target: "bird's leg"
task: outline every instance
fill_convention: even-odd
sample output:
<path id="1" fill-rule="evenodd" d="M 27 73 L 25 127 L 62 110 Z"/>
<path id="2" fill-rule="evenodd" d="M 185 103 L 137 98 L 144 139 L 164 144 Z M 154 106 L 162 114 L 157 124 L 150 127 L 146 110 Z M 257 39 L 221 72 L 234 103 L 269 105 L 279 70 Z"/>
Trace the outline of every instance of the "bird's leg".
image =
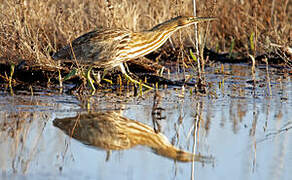
<path id="1" fill-rule="evenodd" d="M 101 80 L 100 71 L 97 72 L 97 75 L 93 70 L 92 72 L 94 80 L 96 83 L 96 84 L 100 84 Z"/>
<path id="2" fill-rule="evenodd" d="M 127 63 L 123 63 L 124 68 L 128 76 L 132 77 L 132 79 L 139 79 L 139 77 L 130 71 L 130 70 Z"/>
<path id="3" fill-rule="evenodd" d="M 120 65 L 121 72 L 125 75 L 125 76 L 128 80 L 136 84 L 140 84 L 141 83 L 136 80 L 130 77 L 127 73 L 123 64 L 122 62 Z M 149 89 L 153 89 L 153 87 L 150 87 L 150 86 L 143 83 L 141 85 Z"/>
<path id="4" fill-rule="evenodd" d="M 92 90 L 91 95 L 94 95 L 96 90 L 96 89 L 93 82 L 95 81 L 91 78 L 91 71 L 93 67 L 91 66 L 90 66 L 86 74 L 86 78 L 89 83 L 90 86 Z"/>
<path id="5" fill-rule="evenodd" d="M 112 152 L 113 151 L 109 150 L 105 152 L 107 153 L 106 157 L 106 161 L 105 159 L 106 162 L 109 161 L 110 155 L 111 157 Z"/>
<path id="6" fill-rule="evenodd" d="M 130 71 L 128 66 L 127 63 L 123 63 L 124 68 L 126 72 L 129 76 L 133 76 L 133 73 L 130 72 L 132 71 Z"/>

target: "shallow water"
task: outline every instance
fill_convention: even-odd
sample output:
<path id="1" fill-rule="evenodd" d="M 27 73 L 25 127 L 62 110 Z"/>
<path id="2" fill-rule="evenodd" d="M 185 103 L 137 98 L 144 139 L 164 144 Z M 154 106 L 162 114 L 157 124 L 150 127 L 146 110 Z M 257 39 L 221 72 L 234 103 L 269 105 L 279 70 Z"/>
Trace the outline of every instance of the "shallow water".
<path id="1" fill-rule="evenodd" d="M 208 83 L 209 96 L 197 96 L 191 93 L 191 88 L 176 88 L 172 87 L 146 93 L 138 97 L 134 97 L 132 91 L 124 92 L 120 95 L 109 92 L 99 93 L 88 102 L 73 96 L 39 93 L 32 96 L 18 94 L 11 96 L 5 92 L 0 92 L 0 165 L 1 169 L 0 179 L 191 179 L 290 179 L 290 170 L 292 166 L 292 85 L 291 76 L 273 74 L 270 69 L 269 78 L 264 67 L 256 70 L 255 78 L 260 81 L 254 85 L 247 82 L 252 79 L 251 67 L 246 65 L 236 65 L 224 64 L 224 74 L 217 68 L 210 67 L 206 69 L 206 79 Z M 169 148 L 176 148 L 189 152 L 193 152 L 214 160 L 203 163 L 199 161 L 191 162 L 181 162 L 158 151 L 159 147 L 152 147 L 146 143 L 129 149 L 113 150 L 111 154 L 97 145 L 93 146 L 91 140 L 96 140 L 94 136 L 86 140 L 66 134 L 64 129 L 56 126 L 56 119 L 71 118 L 78 116 L 82 122 L 81 114 L 87 114 L 87 106 L 90 105 L 90 113 L 104 113 L 113 112 L 117 114 L 120 119 L 152 129 L 154 123 L 164 138 L 172 144 Z M 180 78 L 181 75 L 173 75 L 173 78 Z M 103 148 L 108 145 L 102 140 Z M 117 140 L 110 139 L 111 144 Z M 152 134 L 149 138 L 156 136 Z"/>

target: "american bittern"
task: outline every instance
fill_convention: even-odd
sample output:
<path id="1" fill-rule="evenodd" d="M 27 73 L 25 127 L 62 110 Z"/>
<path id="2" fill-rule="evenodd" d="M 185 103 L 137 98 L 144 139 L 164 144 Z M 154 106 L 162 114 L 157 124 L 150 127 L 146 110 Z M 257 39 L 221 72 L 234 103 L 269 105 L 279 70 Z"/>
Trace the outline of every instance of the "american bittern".
<path id="1" fill-rule="evenodd" d="M 157 154 L 176 160 L 184 162 L 196 161 L 208 163 L 213 161 L 212 157 L 198 155 L 181 150 L 172 145 L 162 133 L 156 133 L 153 128 L 140 122 L 126 118 L 114 111 L 108 111 L 106 112 L 99 112 L 87 114 L 82 114 L 72 118 L 56 119 L 53 122 L 54 125 L 64 131 L 68 135 L 80 141 L 85 144 L 101 148 L 108 151 L 113 150 L 122 150 L 131 148 L 140 145 L 149 147 Z"/>
<path id="2" fill-rule="evenodd" d="M 95 90 L 93 83 L 90 76 L 90 70 L 94 67 L 103 68 L 107 70 L 120 65 L 121 72 L 130 80 L 135 83 L 139 83 L 137 81 L 128 76 L 123 64 L 128 61 L 148 54 L 161 47 L 173 33 L 179 29 L 190 25 L 196 23 L 204 21 L 214 20 L 216 18 L 210 17 L 179 16 L 158 25 L 149 30 L 138 32 L 133 32 L 129 30 L 121 29 L 95 30 L 85 34 L 72 41 L 72 43 L 64 47 L 53 55 L 53 59 L 76 59 L 79 63 L 89 65 L 88 75 L 87 77 L 94 92 Z"/>

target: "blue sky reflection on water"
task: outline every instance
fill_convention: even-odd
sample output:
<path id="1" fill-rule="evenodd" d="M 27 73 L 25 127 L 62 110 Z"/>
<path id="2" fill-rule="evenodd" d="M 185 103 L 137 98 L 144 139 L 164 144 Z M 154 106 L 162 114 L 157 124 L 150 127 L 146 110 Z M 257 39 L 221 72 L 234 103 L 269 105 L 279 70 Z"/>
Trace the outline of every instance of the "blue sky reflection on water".
<path id="1" fill-rule="evenodd" d="M 191 153 L 193 146 L 193 127 L 197 114 L 200 118 L 200 127 L 198 131 L 196 152 L 216 158 L 214 164 L 203 164 L 195 162 L 194 179 L 290 179 L 289 171 L 292 167 L 291 133 L 292 125 L 292 88 L 291 77 L 284 79 L 276 75 L 271 77 L 272 85 L 272 97 L 267 96 L 266 82 L 262 80 L 262 86 L 257 86 L 254 97 L 251 85 L 245 82 L 251 79 L 248 66 L 240 65 L 235 66 L 225 65 L 225 70 L 232 74 L 207 74 L 207 80 L 213 84 L 208 85 L 214 96 L 205 97 L 190 95 L 188 88 L 182 97 L 181 88 L 176 89 L 172 88 L 159 91 L 160 100 L 157 105 L 162 108 L 161 114 L 165 119 L 160 120 L 161 131 L 175 146 Z M 43 95 L 37 95 L 33 97 L 19 95 L 12 97 L 3 93 L 0 97 L 0 125 L 1 129 L 0 138 L 0 147 L 3 152 L 0 156 L 1 178 L 30 179 L 180 179 L 190 179 L 192 174 L 192 163 L 181 163 L 155 154 L 148 148 L 139 146 L 132 149 L 120 151 L 114 151 L 106 162 L 106 152 L 97 148 L 85 145 L 75 139 L 71 139 L 52 124 L 54 118 L 72 117 L 84 111 L 81 107 L 82 103 L 72 96 L 60 95 L 51 96 Z M 141 98 L 121 97 L 116 98 L 103 96 L 92 99 L 92 107 L 97 111 L 104 111 L 122 108 L 122 116 L 153 126 L 151 113 L 153 107 L 154 91 Z M 257 70 L 257 79 L 265 79 L 265 72 Z M 224 87 L 218 85 L 224 78 Z"/>

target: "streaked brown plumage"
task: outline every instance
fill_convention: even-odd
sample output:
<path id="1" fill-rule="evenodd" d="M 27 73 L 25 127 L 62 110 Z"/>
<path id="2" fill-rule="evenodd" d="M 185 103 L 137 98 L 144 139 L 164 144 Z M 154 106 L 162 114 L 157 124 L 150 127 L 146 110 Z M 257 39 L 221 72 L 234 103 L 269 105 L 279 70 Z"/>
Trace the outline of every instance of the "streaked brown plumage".
<path id="1" fill-rule="evenodd" d="M 72 41 L 72 43 L 64 47 L 53 55 L 53 59 L 76 59 L 79 63 L 93 67 L 103 68 L 107 70 L 115 67 L 120 66 L 122 73 L 132 81 L 136 83 L 138 82 L 128 76 L 123 65 L 127 61 L 149 54 L 163 45 L 172 34 L 179 29 L 198 22 L 207 21 L 217 19 L 212 17 L 179 16 L 158 25 L 149 30 L 138 32 L 133 32 L 129 30 L 121 29 L 94 30 L 83 35 Z M 90 74 L 88 72 L 88 79 L 91 81 Z M 91 82 L 90 82 L 93 89 L 96 90 Z"/>
<path id="2" fill-rule="evenodd" d="M 216 19 L 211 17 L 179 16 L 158 25 L 149 30 L 138 32 L 133 32 L 129 30 L 119 29 L 95 30 L 85 34 L 72 41 L 72 47 L 75 57 L 80 63 L 93 65 L 100 68 L 110 69 L 130 60 L 136 58 L 146 55 L 157 49 L 164 44 L 167 39 L 176 31 L 181 28 L 198 22 Z M 74 59 L 71 48 L 71 45 L 67 45 L 54 54 L 53 59 Z"/>
<path id="3" fill-rule="evenodd" d="M 165 136 L 161 133 L 156 133 L 151 127 L 137 121 L 126 118 L 122 116 L 118 113 L 114 111 L 109 111 L 105 112 L 101 112 L 86 114 L 82 114 L 73 118 L 55 119 L 53 123 L 54 125 L 62 130 L 71 137 L 75 138 L 85 144 L 95 146 L 107 150 L 119 150 L 128 149 L 138 145 L 141 145 L 149 147 L 157 154 L 176 160 L 185 162 L 194 161 L 192 160 L 203 162 L 212 162 L 213 159 L 209 157 L 194 154 L 178 149 L 171 144 Z"/>

